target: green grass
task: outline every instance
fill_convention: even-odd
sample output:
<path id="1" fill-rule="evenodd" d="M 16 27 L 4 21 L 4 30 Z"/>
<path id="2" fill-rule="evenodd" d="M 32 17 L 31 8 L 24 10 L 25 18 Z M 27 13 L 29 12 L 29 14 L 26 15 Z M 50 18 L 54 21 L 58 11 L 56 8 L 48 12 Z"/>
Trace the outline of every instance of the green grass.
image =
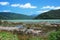
<path id="1" fill-rule="evenodd" d="M 0 32 L 0 40 L 18 40 L 18 39 L 17 35 L 13 35 L 12 33 L 6 32 Z"/>

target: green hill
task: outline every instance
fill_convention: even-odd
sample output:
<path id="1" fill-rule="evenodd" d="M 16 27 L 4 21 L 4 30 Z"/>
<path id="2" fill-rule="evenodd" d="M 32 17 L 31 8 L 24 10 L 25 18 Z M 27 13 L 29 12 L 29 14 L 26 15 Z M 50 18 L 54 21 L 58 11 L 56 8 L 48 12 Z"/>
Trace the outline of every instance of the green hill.
<path id="1" fill-rule="evenodd" d="M 15 19 L 13 20 L 18 19 L 33 19 L 31 17 L 26 15 L 13 13 L 9 12 L 0 12 L 0 20 L 11 20 Z"/>
<path id="2" fill-rule="evenodd" d="M 52 10 L 41 14 L 34 18 L 37 19 L 60 19 L 60 9 L 58 10 Z"/>

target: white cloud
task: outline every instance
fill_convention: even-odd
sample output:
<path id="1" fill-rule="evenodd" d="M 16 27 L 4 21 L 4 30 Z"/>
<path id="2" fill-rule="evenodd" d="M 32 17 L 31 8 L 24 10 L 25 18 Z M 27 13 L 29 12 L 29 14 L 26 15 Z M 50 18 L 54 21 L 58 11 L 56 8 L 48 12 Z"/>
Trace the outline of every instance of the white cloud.
<path id="1" fill-rule="evenodd" d="M 53 9 L 60 9 L 60 7 L 56 7 Z"/>
<path id="2" fill-rule="evenodd" d="M 19 4 L 11 4 L 12 7 L 19 7 L 21 5 Z"/>
<path id="3" fill-rule="evenodd" d="M 0 5 L 9 5 L 9 2 L 0 2 Z"/>
<path id="4" fill-rule="evenodd" d="M 40 9 L 60 9 L 60 6 L 45 6 Z"/>
<path id="5" fill-rule="evenodd" d="M 42 7 L 42 9 L 53 9 L 55 7 L 53 6 L 46 6 Z"/>
<path id="6" fill-rule="evenodd" d="M 12 7 L 16 7 L 25 8 L 38 8 L 35 6 L 33 6 L 29 3 L 25 3 L 27 4 L 11 4 Z"/>
<path id="7" fill-rule="evenodd" d="M 38 8 L 35 6 L 33 6 L 29 3 L 27 3 L 23 5 L 20 5 L 21 8 Z"/>
<path id="8" fill-rule="evenodd" d="M 55 10 L 60 9 L 60 6 L 45 6 L 40 9 L 44 9 L 36 12 L 41 13 L 47 12 L 51 10 Z"/>
<path id="9" fill-rule="evenodd" d="M 1 12 L 10 12 L 10 10 L 4 10 Z"/>
<path id="10" fill-rule="evenodd" d="M 44 9 L 36 12 L 41 13 L 47 12 L 51 10 L 55 10 L 60 9 L 60 6 L 45 6 L 40 9 Z"/>
<path id="11" fill-rule="evenodd" d="M 50 11 L 48 10 L 41 10 L 36 12 L 41 13 L 42 13 Z"/>

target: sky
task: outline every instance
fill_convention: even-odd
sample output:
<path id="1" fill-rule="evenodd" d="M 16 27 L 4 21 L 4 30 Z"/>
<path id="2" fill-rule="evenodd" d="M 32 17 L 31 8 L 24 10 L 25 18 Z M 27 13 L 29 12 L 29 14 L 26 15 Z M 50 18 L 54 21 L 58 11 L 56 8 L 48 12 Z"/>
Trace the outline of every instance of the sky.
<path id="1" fill-rule="evenodd" d="M 50 10 L 55 10 L 60 9 L 60 0 L 0 0 L 0 12 L 10 12 L 22 14 L 29 15 L 36 15 L 46 12 Z"/>

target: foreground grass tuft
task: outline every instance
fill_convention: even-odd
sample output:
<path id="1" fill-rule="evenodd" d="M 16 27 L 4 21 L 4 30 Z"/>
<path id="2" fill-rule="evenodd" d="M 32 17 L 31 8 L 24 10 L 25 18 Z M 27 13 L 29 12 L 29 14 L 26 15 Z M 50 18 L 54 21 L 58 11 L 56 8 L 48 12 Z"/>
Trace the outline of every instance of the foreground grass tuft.
<path id="1" fill-rule="evenodd" d="M 17 35 L 13 35 L 12 33 L 6 32 L 0 32 L 0 40 L 18 40 L 18 39 Z"/>

